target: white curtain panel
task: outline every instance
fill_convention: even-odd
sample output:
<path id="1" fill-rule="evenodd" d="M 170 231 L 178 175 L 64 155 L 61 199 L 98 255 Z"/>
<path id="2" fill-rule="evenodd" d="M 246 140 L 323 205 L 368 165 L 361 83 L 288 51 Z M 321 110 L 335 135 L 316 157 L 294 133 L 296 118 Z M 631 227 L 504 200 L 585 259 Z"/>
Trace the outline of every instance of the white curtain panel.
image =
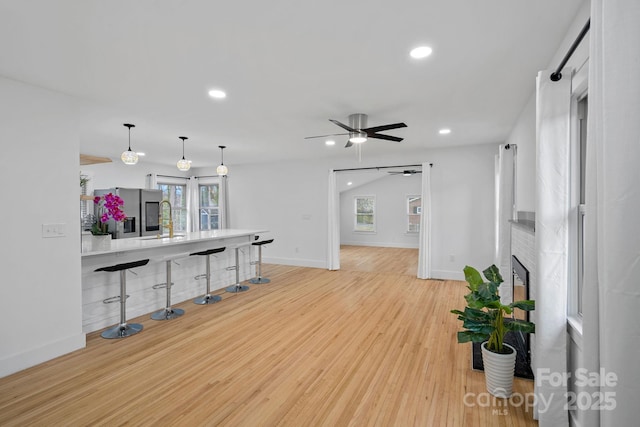
<path id="1" fill-rule="evenodd" d="M 187 185 L 187 204 L 188 208 L 187 225 L 187 230 L 191 232 L 199 231 L 199 183 L 198 178 L 193 176 L 188 179 Z"/>
<path id="2" fill-rule="evenodd" d="M 220 176 L 219 199 L 219 229 L 228 229 L 230 226 L 230 211 L 228 191 L 228 178 L 225 174 L 225 176 Z"/>
<path id="3" fill-rule="evenodd" d="M 494 264 L 499 268 L 504 280 L 499 291 L 501 300 L 503 304 L 510 304 L 513 300 L 513 296 L 511 280 L 511 224 L 509 220 L 515 219 L 514 213 L 515 199 L 514 193 L 515 161 L 515 155 L 516 149 L 515 145 L 511 145 L 509 149 L 506 149 L 505 145 L 499 145 L 495 172 L 496 176 L 496 243 Z"/>
<path id="4" fill-rule="evenodd" d="M 422 202 L 422 210 L 420 218 L 419 243 L 418 262 L 417 278 L 421 279 L 427 279 L 431 278 L 431 216 L 432 209 L 431 198 L 431 165 L 428 163 L 422 163 L 422 190 L 421 194 Z"/>
<path id="5" fill-rule="evenodd" d="M 570 187 L 570 126 L 571 78 L 564 78 L 556 82 L 550 80 L 551 70 L 538 72 L 537 81 L 536 129 L 536 280 L 532 291 L 532 298 L 536 300 L 536 309 L 532 316 L 536 324 L 535 343 L 532 349 L 532 362 L 535 374 L 537 369 L 543 368 L 561 374 L 567 373 L 567 310 L 569 229 Z M 537 412 L 541 426 L 559 426 L 568 424 L 568 415 L 565 409 L 567 388 L 561 381 L 536 381 L 535 388 L 539 405 L 541 399 L 550 404 L 546 410 Z M 571 77 L 571 70 L 564 68 L 563 75 Z"/>
<path id="6" fill-rule="evenodd" d="M 157 189 L 157 174 L 153 173 L 151 173 L 146 176 L 146 188 L 149 189 Z"/>
<path id="7" fill-rule="evenodd" d="M 640 421 L 640 337 L 638 315 L 640 304 L 640 169 L 640 46 L 640 1 L 592 0 L 591 9 L 588 134 L 587 139 L 586 247 L 586 262 L 583 307 L 583 336 L 586 369 L 599 375 L 602 380 L 598 391 L 613 399 L 616 409 L 585 410 L 585 426 L 637 426 Z M 606 380 L 602 373 L 615 375 L 616 380 Z"/>
<path id="8" fill-rule="evenodd" d="M 334 170 L 330 170 L 328 177 L 328 227 L 327 234 L 328 238 L 327 249 L 327 270 L 340 270 L 340 244 L 339 201 L 339 196 L 337 188 L 336 173 Z"/>

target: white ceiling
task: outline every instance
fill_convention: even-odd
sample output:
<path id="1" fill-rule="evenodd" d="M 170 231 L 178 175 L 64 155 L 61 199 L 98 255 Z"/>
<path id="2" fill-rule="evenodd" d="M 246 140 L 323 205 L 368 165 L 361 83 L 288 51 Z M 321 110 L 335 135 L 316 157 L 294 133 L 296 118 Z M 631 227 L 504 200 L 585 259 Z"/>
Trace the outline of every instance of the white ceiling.
<path id="1" fill-rule="evenodd" d="M 533 90 L 536 71 L 547 67 L 583 0 L 395 0 L 302 1 L 286 0 L 224 2 L 207 0 L 78 0 L 0 1 L 0 75 L 78 97 L 81 152 L 117 159 L 127 144 L 127 130 L 122 123 L 134 123 L 132 149 L 147 152 L 143 162 L 174 164 L 181 156 L 180 135 L 188 136 L 186 154 L 196 168 L 219 164 L 219 145 L 226 145 L 225 161 L 228 165 L 266 161 L 352 155 L 354 149 L 344 150 L 345 137 L 339 137 L 335 147 L 326 147 L 322 139 L 304 140 L 305 136 L 342 132 L 328 118 L 348 123 L 349 113 L 368 113 L 370 126 L 404 121 L 409 128 L 386 132 L 406 139 L 401 144 L 370 139 L 363 148 L 363 154 L 415 153 L 427 147 L 503 142 Z M 429 58 L 419 61 L 409 58 L 409 49 L 422 44 L 430 45 L 434 52 Z M 220 102 L 207 96 L 211 88 L 223 88 L 229 96 Z M 453 130 L 446 138 L 437 133 L 444 126 Z"/>

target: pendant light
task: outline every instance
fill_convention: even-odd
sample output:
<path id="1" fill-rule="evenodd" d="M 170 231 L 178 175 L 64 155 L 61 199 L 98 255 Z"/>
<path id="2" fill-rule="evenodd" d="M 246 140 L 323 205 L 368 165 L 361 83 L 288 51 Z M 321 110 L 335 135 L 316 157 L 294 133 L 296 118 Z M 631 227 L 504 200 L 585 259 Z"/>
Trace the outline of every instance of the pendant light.
<path id="1" fill-rule="evenodd" d="M 182 140 L 182 157 L 177 163 L 177 168 L 181 171 L 187 171 L 190 169 L 191 165 L 189 161 L 185 159 L 184 154 L 184 141 L 189 138 L 184 136 L 183 136 L 177 137 Z"/>
<path id="2" fill-rule="evenodd" d="M 131 128 L 136 126 L 133 124 L 123 124 L 124 126 L 128 128 L 129 138 L 129 143 L 128 150 L 123 152 L 121 156 L 121 159 L 125 165 L 133 165 L 137 164 L 138 160 L 138 154 L 135 152 L 131 150 L 130 143 L 130 134 Z"/>
<path id="3" fill-rule="evenodd" d="M 219 176 L 226 176 L 228 172 L 228 168 L 224 165 L 223 158 L 223 151 L 226 146 L 218 146 L 221 150 L 221 164 L 217 167 L 216 171 Z"/>

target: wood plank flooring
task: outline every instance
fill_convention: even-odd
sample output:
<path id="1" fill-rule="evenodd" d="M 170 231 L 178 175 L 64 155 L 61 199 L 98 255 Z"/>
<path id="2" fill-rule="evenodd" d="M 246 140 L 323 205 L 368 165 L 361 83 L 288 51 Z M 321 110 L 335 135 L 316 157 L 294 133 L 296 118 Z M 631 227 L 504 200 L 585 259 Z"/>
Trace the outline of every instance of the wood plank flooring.
<path id="1" fill-rule="evenodd" d="M 247 293 L 227 295 L 221 303 L 201 307 L 188 302 L 177 305 L 187 311 L 180 319 L 158 322 L 145 317 L 134 319 L 144 324 L 142 333 L 124 340 L 103 340 L 97 332 L 88 336 L 86 348 L 10 376 L 0 379 L 0 426 L 117 426 L 121 425 L 232 426 L 533 426 L 532 410 L 516 400 L 489 399 L 485 394 L 483 373 L 471 371 L 470 344 L 458 345 L 454 338 L 460 324 L 448 310 L 463 307 L 466 290 L 463 282 L 417 280 L 415 274 L 321 269 L 266 265 L 262 274 L 272 280 L 271 284 L 253 285 Z M 533 382 L 516 378 L 514 391 L 522 395 L 533 392 Z"/>

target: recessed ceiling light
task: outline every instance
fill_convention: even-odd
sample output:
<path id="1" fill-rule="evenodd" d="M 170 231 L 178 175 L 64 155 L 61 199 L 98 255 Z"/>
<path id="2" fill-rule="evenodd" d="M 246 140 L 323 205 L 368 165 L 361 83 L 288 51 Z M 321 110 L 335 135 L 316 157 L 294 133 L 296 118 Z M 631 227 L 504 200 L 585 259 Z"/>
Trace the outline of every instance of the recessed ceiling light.
<path id="1" fill-rule="evenodd" d="M 333 140 L 329 140 L 325 141 L 325 143 L 327 146 L 331 146 L 335 145 L 335 141 Z"/>
<path id="2" fill-rule="evenodd" d="M 451 133 L 451 129 L 445 128 L 439 130 L 439 134 L 444 135 L 449 134 Z"/>
<path id="3" fill-rule="evenodd" d="M 350 182 L 347 182 L 347 186 L 351 186 L 353 184 L 350 180 Z"/>
<path id="4" fill-rule="evenodd" d="M 213 89 L 208 92 L 208 93 L 212 98 L 221 99 L 222 99 L 226 98 L 226 94 L 224 91 L 217 89 Z"/>
<path id="5" fill-rule="evenodd" d="M 137 152 L 135 153 L 139 156 L 144 156 L 147 155 L 143 152 Z"/>
<path id="6" fill-rule="evenodd" d="M 428 57 L 432 52 L 432 48 L 431 48 L 427 46 L 420 46 L 415 48 L 410 51 L 410 56 L 413 58 L 418 59 L 422 59 Z"/>

